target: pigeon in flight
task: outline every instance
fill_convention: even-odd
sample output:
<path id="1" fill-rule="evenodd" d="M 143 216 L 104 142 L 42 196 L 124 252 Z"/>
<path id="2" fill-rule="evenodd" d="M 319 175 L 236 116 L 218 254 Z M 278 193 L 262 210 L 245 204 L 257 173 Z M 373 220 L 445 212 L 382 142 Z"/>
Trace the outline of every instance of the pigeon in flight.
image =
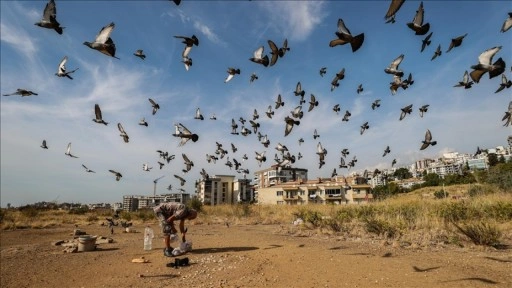
<path id="1" fill-rule="evenodd" d="M 383 154 L 382 157 L 384 157 L 391 152 L 390 149 L 390 148 L 388 145 L 385 149 Z"/>
<path id="2" fill-rule="evenodd" d="M 412 110 L 412 108 L 413 104 L 411 104 L 406 106 L 402 108 L 401 107 L 401 112 L 399 120 L 401 121 L 402 120 L 406 117 L 407 114 L 411 114 Z"/>
<path id="3" fill-rule="evenodd" d="M 259 119 L 259 115 L 256 109 L 254 109 L 253 114 L 253 119 L 251 120 L 255 120 L 254 121 L 258 119 Z"/>
<path id="4" fill-rule="evenodd" d="M 118 181 L 122 178 L 122 174 L 114 170 L 110 169 L 109 172 L 113 173 L 115 176 L 116 177 L 116 181 Z"/>
<path id="5" fill-rule="evenodd" d="M 283 42 L 283 46 L 281 48 L 280 47 L 278 52 L 279 56 L 279 57 L 283 57 L 287 52 L 288 51 L 290 51 L 290 48 L 288 46 L 288 42 L 286 38 Z"/>
<path id="6" fill-rule="evenodd" d="M 210 120 L 217 120 L 216 116 L 214 115 L 216 114 L 212 114 L 210 117 Z"/>
<path id="7" fill-rule="evenodd" d="M 93 42 L 84 42 L 83 44 L 106 55 L 114 58 L 119 59 L 119 58 L 115 56 L 116 51 L 116 47 L 113 41 L 110 37 L 115 25 L 112 21 L 111 23 L 103 27 L 97 35 Z"/>
<path id="8" fill-rule="evenodd" d="M 285 102 L 282 101 L 282 97 L 281 94 L 278 94 L 277 99 L 275 102 L 275 109 L 278 109 L 279 107 L 283 107 L 285 103 Z"/>
<path id="9" fill-rule="evenodd" d="M 405 1 L 406 0 L 391 0 L 391 2 L 385 15 L 385 19 L 388 21 L 390 21 L 390 19 L 394 19 L 397 12 Z M 393 21 L 392 21 L 393 23 L 395 22 Z"/>
<path id="10" fill-rule="evenodd" d="M 303 117 L 302 105 L 301 107 L 300 105 L 298 106 L 292 111 L 291 112 L 292 117 L 300 119 Z"/>
<path id="11" fill-rule="evenodd" d="M 44 10 L 42 19 L 38 22 L 34 24 L 37 25 L 37 26 L 50 29 L 54 29 L 58 34 L 62 35 L 64 26 L 62 28 L 56 18 L 56 5 L 54 0 L 50 0 L 46 5 Z"/>
<path id="12" fill-rule="evenodd" d="M 465 71 L 463 78 L 463 80 L 458 82 L 459 83 L 453 86 L 456 87 L 465 87 L 463 88 L 468 89 L 472 87 L 472 85 L 474 82 L 469 80 L 469 76 L 468 71 Z"/>
<path id="13" fill-rule="evenodd" d="M 269 65 L 269 60 L 267 55 L 264 55 L 263 57 L 264 50 L 264 46 L 260 46 L 259 48 L 254 51 L 253 56 L 249 60 L 255 63 L 260 64 L 266 67 Z"/>
<path id="14" fill-rule="evenodd" d="M 237 131 L 238 125 L 234 119 L 232 117 L 231 130 L 232 130 L 231 133 L 233 135 L 239 135 L 239 133 Z"/>
<path id="15" fill-rule="evenodd" d="M 343 79 L 344 79 L 345 75 L 345 68 L 342 68 L 342 70 L 336 74 L 332 81 L 331 82 L 331 92 L 337 87 L 339 87 L 339 81 Z"/>
<path id="16" fill-rule="evenodd" d="M 341 150 L 341 153 L 344 158 L 350 154 L 349 150 L 346 148 L 345 148 Z"/>
<path id="17" fill-rule="evenodd" d="M 393 159 L 391 165 L 392 168 L 397 162 L 396 159 Z"/>
<path id="18" fill-rule="evenodd" d="M 38 94 L 32 91 L 24 89 L 18 88 L 17 91 L 9 94 L 3 94 L 3 96 L 5 96 L 20 95 L 22 97 L 35 95 L 36 97 Z"/>
<path id="19" fill-rule="evenodd" d="M 326 73 L 327 72 L 327 68 L 326 67 L 322 67 L 319 72 L 320 76 L 323 77 Z"/>
<path id="20" fill-rule="evenodd" d="M 379 107 L 380 107 L 380 103 L 381 101 L 380 99 L 376 99 L 372 104 L 371 106 L 372 110 L 374 110 Z"/>
<path id="21" fill-rule="evenodd" d="M 429 104 L 426 104 L 422 106 L 419 109 L 420 117 L 423 117 L 424 113 L 426 113 L 428 110 Z"/>
<path id="22" fill-rule="evenodd" d="M 314 107 L 318 106 L 319 102 L 316 99 L 315 95 L 313 94 L 310 95 L 309 107 L 308 112 L 312 111 L 314 108 Z"/>
<path id="23" fill-rule="evenodd" d="M 255 157 L 255 158 L 258 162 L 259 167 L 261 167 L 262 162 L 266 162 L 266 158 L 265 153 L 267 151 L 264 151 L 260 153 L 259 153 L 255 151 L 256 156 Z"/>
<path id="24" fill-rule="evenodd" d="M 500 87 L 494 92 L 497 93 L 501 91 L 506 88 L 510 88 L 512 85 L 512 81 L 507 79 L 505 75 L 506 74 L 502 74 L 502 78 L 501 80 Z"/>
<path id="25" fill-rule="evenodd" d="M 145 171 L 149 172 L 153 167 L 148 167 L 150 166 L 146 163 L 144 163 L 143 166 L 143 171 Z"/>
<path id="26" fill-rule="evenodd" d="M 437 141 L 432 141 L 432 136 L 430 130 L 427 129 L 426 133 L 425 134 L 424 141 L 421 142 L 423 143 L 422 146 L 421 145 L 420 150 L 424 150 L 425 149 L 429 146 L 433 146 L 437 144 Z"/>
<path id="27" fill-rule="evenodd" d="M 72 142 L 68 143 L 67 148 L 65 154 L 66 155 L 73 158 L 80 158 L 76 156 L 71 154 L 71 143 Z"/>
<path id="28" fill-rule="evenodd" d="M 193 133 L 189 130 L 188 130 L 182 123 L 175 124 L 175 133 L 171 135 L 176 137 L 180 137 L 181 139 L 179 146 L 183 146 L 184 145 L 190 140 L 194 141 L 195 142 L 199 139 L 198 135 Z"/>
<path id="29" fill-rule="evenodd" d="M 228 75 L 224 82 L 226 83 L 230 81 L 234 76 L 236 74 L 240 74 L 240 69 L 231 68 L 230 66 L 227 71 Z"/>
<path id="30" fill-rule="evenodd" d="M 61 77 L 66 77 L 72 80 L 73 79 L 69 74 L 73 73 L 80 68 L 77 68 L 71 71 L 66 71 L 65 63 L 66 65 L 68 58 L 67 56 L 64 56 L 60 63 L 58 67 L 58 71 L 55 74 L 56 76 Z"/>
<path id="31" fill-rule="evenodd" d="M 447 51 L 445 52 L 447 53 L 453 49 L 453 48 L 458 47 L 462 44 L 463 39 L 467 36 L 467 32 L 465 35 L 459 36 L 455 38 L 451 39 L 451 42 Z"/>
<path id="32" fill-rule="evenodd" d="M 148 99 L 152 106 L 152 115 L 155 115 L 156 113 L 160 108 L 159 104 L 154 101 L 154 100 L 150 98 Z"/>
<path id="33" fill-rule="evenodd" d="M 268 147 L 270 144 L 270 142 L 268 138 L 267 134 L 265 134 L 260 141 L 262 145 L 263 143 L 264 147 L 268 148 Z"/>
<path id="34" fill-rule="evenodd" d="M 349 116 L 350 118 L 351 114 L 347 109 L 342 120 L 343 121 L 349 121 Z"/>
<path id="35" fill-rule="evenodd" d="M 133 55 L 143 60 L 145 60 L 146 56 L 143 52 L 143 50 L 142 49 L 138 49 L 134 54 L 133 52 Z"/>
<path id="36" fill-rule="evenodd" d="M 302 98 L 305 94 L 305 91 L 303 90 L 300 82 L 299 81 L 296 85 L 296 90 L 295 88 L 294 95 L 297 96 L 302 96 Z"/>
<path id="37" fill-rule="evenodd" d="M 193 46 L 198 46 L 199 42 L 198 38 L 194 35 L 190 36 L 192 37 L 180 36 L 173 36 L 176 38 L 183 39 L 182 42 L 184 45 L 185 43 L 185 47 L 182 53 L 182 58 L 188 58 L 188 56 Z"/>
<path id="38" fill-rule="evenodd" d="M 85 170 L 86 172 L 91 173 L 96 173 L 96 172 L 90 169 L 83 164 L 82 165 L 82 166 Z"/>
<path id="39" fill-rule="evenodd" d="M 300 125 L 300 121 L 298 121 L 288 116 L 286 116 L 285 119 L 286 124 L 285 129 L 285 136 L 289 135 L 289 134 L 292 130 L 295 125 Z"/>
<path id="40" fill-rule="evenodd" d="M 421 2 L 419 7 L 412 22 L 408 23 L 407 24 L 408 27 L 414 31 L 416 35 L 424 35 L 429 31 L 430 25 L 429 23 L 423 24 L 424 20 L 424 13 L 423 2 Z"/>
<path id="41" fill-rule="evenodd" d="M 95 104 L 95 118 L 91 120 L 99 124 L 109 125 L 108 124 L 108 122 L 105 122 L 102 118 L 102 114 L 101 110 L 99 106 L 99 104 Z"/>
<path id="42" fill-rule="evenodd" d="M 252 73 L 250 77 L 250 83 L 255 82 L 253 81 L 258 80 L 258 76 L 254 73 Z"/>
<path id="43" fill-rule="evenodd" d="M 509 30 L 512 26 L 512 12 L 508 12 L 508 17 L 504 22 L 501 28 L 500 32 L 504 33 L 505 32 Z"/>
<path id="44" fill-rule="evenodd" d="M 267 41 L 271 50 L 270 55 L 271 53 L 270 66 L 276 65 L 275 64 L 277 61 L 279 54 L 279 50 L 277 46 L 272 40 L 269 40 Z"/>
<path id="45" fill-rule="evenodd" d="M 44 141 L 43 139 L 42 144 L 40 147 L 44 149 L 48 149 L 48 147 L 45 139 Z"/>
<path id="46" fill-rule="evenodd" d="M 266 113 L 267 117 L 271 119 L 272 119 L 273 114 L 274 116 L 274 111 L 272 111 L 272 107 L 273 106 L 269 105 L 267 110 Z"/>
<path id="47" fill-rule="evenodd" d="M 182 63 L 184 63 L 184 64 L 186 71 L 189 71 L 190 68 L 193 64 L 192 58 L 186 57 L 187 58 L 183 58 Z"/>
<path id="48" fill-rule="evenodd" d="M 313 138 L 315 139 L 320 137 L 320 136 L 317 131 L 317 129 L 314 129 Z"/>
<path id="49" fill-rule="evenodd" d="M 143 126 L 148 127 L 148 123 L 146 121 L 144 117 L 139 121 L 139 125 Z"/>
<path id="50" fill-rule="evenodd" d="M 431 40 L 430 39 L 433 33 L 434 32 L 432 32 L 428 34 L 422 41 L 421 51 L 419 52 L 423 52 L 425 48 L 431 44 Z"/>
<path id="51" fill-rule="evenodd" d="M 196 111 L 194 118 L 195 119 L 200 120 L 204 120 L 204 118 L 200 111 L 200 108 L 197 108 Z"/>
<path id="52" fill-rule="evenodd" d="M 187 172 L 189 171 L 191 170 L 191 169 L 194 165 L 193 161 L 192 161 L 188 158 L 186 154 L 182 153 L 182 157 L 184 161 L 184 163 L 186 167 L 187 168 L 183 170 Z"/>
<path id="53" fill-rule="evenodd" d="M 180 186 L 184 186 L 186 182 L 186 180 L 180 176 L 179 176 L 175 174 L 174 173 L 174 177 L 177 178 L 180 182 Z"/>
<path id="54" fill-rule="evenodd" d="M 361 94 L 359 93 L 363 92 L 364 89 L 362 84 L 359 84 L 356 92 L 358 93 L 356 94 Z"/>
<path id="55" fill-rule="evenodd" d="M 366 130 L 370 128 L 370 125 L 369 127 L 368 122 L 365 122 L 364 124 L 360 126 L 360 135 L 362 135 Z"/>
<path id="56" fill-rule="evenodd" d="M 398 67 L 403 60 L 404 58 L 404 54 L 402 54 L 392 61 L 388 67 L 384 69 L 385 73 L 394 75 L 400 77 L 401 77 L 404 75 L 403 71 L 399 70 L 398 71 Z"/>
<path id="57" fill-rule="evenodd" d="M 317 150 L 316 154 L 319 156 L 319 169 L 323 168 L 322 167 L 325 163 L 325 156 L 327 155 L 327 151 L 322 145 L 320 141 L 317 145 Z"/>
<path id="58" fill-rule="evenodd" d="M 336 34 L 338 38 L 331 41 L 330 41 L 329 45 L 330 47 L 334 47 L 338 45 L 343 45 L 349 43 L 350 43 L 352 50 L 352 52 L 355 52 L 360 48 L 364 41 L 364 33 L 359 34 L 355 36 L 353 36 L 345 25 L 343 20 L 340 18 L 337 25 L 338 29 L 335 33 Z"/>
<path id="59" fill-rule="evenodd" d="M 439 44 L 431 59 L 431 61 L 438 57 L 439 56 L 443 55 L 442 54 L 441 45 Z"/>
<path id="60" fill-rule="evenodd" d="M 505 69 L 505 63 L 501 57 L 492 64 L 492 59 L 495 54 L 500 50 L 502 46 L 496 46 L 485 51 L 480 54 L 478 58 L 479 64 L 471 66 L 472 69 L 474 69 L 470 74 L 471 79 L 478 84 L 482 76 L 487 72 L 489 72 L 489 78 L 491 79 L 503 73 Z"/>
<path id="61" fill-rule="evenodd" d="M 123 139 L 125 143 L 128 143 L 129 141 L 129 137 L 127 133 L 125 131 L 122 125 L 120 124 L 122 123 L 119 123 L 117 124 L 119 132 L 121 133 L 120 135 Z"/>
<path id="62" fill-rule="evenodd" d="M 505 121 L 504 125 L 502 126 L 507 127 L 512 123 L 512 101 L 510 101 L 508 107 L 508 111 L 506 111 L 504 117 L 503 116 L 502 121 Z"/>
<path id="63" fill-rule="evenodd" d="M 333 107 L 333 111 L 337 114 L 339 114 L 340 109 L 341 111 L 340 104 L 335 104 Z"/>

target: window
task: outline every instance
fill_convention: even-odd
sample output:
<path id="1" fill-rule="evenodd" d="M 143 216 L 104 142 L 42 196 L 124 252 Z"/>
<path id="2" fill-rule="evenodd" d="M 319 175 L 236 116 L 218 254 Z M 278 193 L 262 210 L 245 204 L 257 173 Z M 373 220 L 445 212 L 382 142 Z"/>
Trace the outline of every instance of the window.
<path id="1" fill-rule="evenodd" d="M 277 201 L 277 205 L 284 205 L 284 201 Z"/>
<path id="2" fill-rule="evenodd" d="M 276 194 L 278 196 L 283 196 L 283 191 L 277 191 Z"/>

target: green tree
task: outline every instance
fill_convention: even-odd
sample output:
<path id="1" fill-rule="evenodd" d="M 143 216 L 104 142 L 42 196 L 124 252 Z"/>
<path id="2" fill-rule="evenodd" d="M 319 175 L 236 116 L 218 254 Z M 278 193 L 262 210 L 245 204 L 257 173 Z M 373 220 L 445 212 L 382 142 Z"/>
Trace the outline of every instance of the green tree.
<path id="1" fill-rule="evenodd" d="M 398 168 L 393 174 L 393 176 L 400 180 L 412 178 L 412 175 L 410 171 L 406 168 Z"/>
<path id="2" fill-rule="evenodd" d="M 508 191 L 512 191 L 512 161 L 507 163 L 500 163 L 494 166 L 489 169 L 486 181 L 491 184 L 497 185 L 500 188 Z"/>
<path id="3" fill-rule="evenodd" d="M 439 186 L 439 185 L 441 182 L 441 178 L 438 174 L 434 173 L 428 173 L 428 174 L 424 176 L 423 180 L 425 181 L 424 186 Z"/>
<path id="4" fill-rule="evenodd" d="M 487 159 L 488 161 L 489 167 L 492 167 L 498 164 L 499 162 L 497 155 L 498 154 L 492 153 L 491 153 L 487 155 Z"/>

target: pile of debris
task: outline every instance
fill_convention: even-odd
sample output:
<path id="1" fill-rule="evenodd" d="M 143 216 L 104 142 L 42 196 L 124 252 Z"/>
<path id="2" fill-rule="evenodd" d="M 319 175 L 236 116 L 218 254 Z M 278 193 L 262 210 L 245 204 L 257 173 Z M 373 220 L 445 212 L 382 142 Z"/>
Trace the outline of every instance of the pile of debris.
<path id="1" fill-rule="evenodd" d="M 60 246 L 64 247 L 63 252 L 66 253 L 72 253 L 92 251 L 96 250 L 96 246 L 99 244 L 109 243 L 113 243 L 114 240 L 111 238 L 102 236 L 94 235 L 89 235 L 84 231 L 79 230 L 81 229 L 75 229 L 71 236 L 74 238 L 70 240 L 58 240 L 53 242 L 52 245 L 56 246 Z"/>

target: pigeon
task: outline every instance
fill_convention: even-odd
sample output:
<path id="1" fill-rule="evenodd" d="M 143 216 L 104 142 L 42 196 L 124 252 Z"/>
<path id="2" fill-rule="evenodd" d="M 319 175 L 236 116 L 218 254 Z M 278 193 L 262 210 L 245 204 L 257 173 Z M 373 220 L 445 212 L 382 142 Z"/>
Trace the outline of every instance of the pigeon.
<path id="1" fill-rule="evenodd" d="M 421 145 L 420 150 L 424 150 L 425 149 L 429 146 L 433 146 L 437 144 L 437 141 L 432 141 L 432 136 L 430 130 L 427 129 L 426 134 L 425 132 L 425 137 L 424 141 L 421 142 L 423 143 L 422 146 Z"/>
<path id="2" fill-rule="evenodd" d="M 183 62 L 186 70 L 187 71 L 189 71 L 190 68 L 193 64 L 192 58 L 186 57 L 184 57 L 182 61 L 182 64 Z"/>
<path id="3" fill-rule="evenodd" d="M 50 0 L 46 5 L 44 10 L 42 19 L 38 22 L 34 24 L 36 25 L 43 28 L 54 29 L 58 34 L 62 35 L 63 33 L 63 26 L 62 28 L 56 18 L 56 5 L 54 0 Z"/>
<path id="4" fill-rule="evenodd" d="M 489 72 L 489 78 L 491 79 L 503 73 L 505 69 L 505 63 L 501 57 L 492 64 L 492 59 L 495 54 L 500 50 L 502 46 L 496 46 L 485 51 L 480 54 L 478 58 L 479 64 L 471 66 L 472 69 L 474 69 L 470 74 L 471 79 L 477 84 L 485 72 Z"/>
<path id="5" fill-rule="evenodd" d="M 358 93 L 356 94 L 361 94 L 359 93 L 363 92 L 364 89 L 362 84 L 359 84 L 356 92 Z"/>
<path id="6" fill-rule="evenodd" d="M 248 160 L 248 157 L 245 153 L 242 157 L 242 161 L 244 161 Z"/>
<path id="7" fill-rule="evenodd" d="M 209 179 L 209 175 L 205 170 L 203 167 L 200 172 L 201 177 L 202 175 L 203 180 L 207 180 Z"/>
<path id="8" fill-rule="evenodd" d="M 406 0 L 391 0 L 391 2 L 387 11 L 385 15 L 385 19 L 394 19 L 395 15 L 405 1 Z"/>
<path id="9" fill-rule="evenodd" d="M 346 156 L 350 154 L 349 150 L 346 148 L 345 148 L 341 150 L 341 153 L 344 158 L 346 158 Z"/>
<path id="10" fill-rule="evenodd" d="M 269 60 L 267 55 L 263 55 L 264 50 L 264 46 L 262 46 L 260 47 L 254 51 L 253 56 L 253 57 L 249 59 L 251 61 L 255 63 L 260 64 L 266 67 L 269 65 Z"/>
<path id="11" fill-rule="evenodd" d="M 335 104 L 333 107 L 333 111 L 337 114 L 339 114 L 340 108 L 340 104 Z"/>
<path id="12" fill-rule="evenodd" d="M 285 153 L 283 152 L 289 151 L 286 145 L 282 145 L 281 143 L 278 143 L 276 147 L 275 148 L 275 149 L 283 154 Z"/>
<path id="13" fill-rule="evenodd" d="M 161 170 L 165 164 L 159 161 L 157 162 L 159 165 L 159 169 Z"/>
<path id="14" fill-rule="evenodd" d="M 331 83 L 331 92 L 337 87 L 339 86 L 338 80 L 339 81 L 343 79 L 344 79 L 345 75 L 345 68 L 341 68 L 343 69 L 338 73 L 337 72 Z"/>
<path id="15" fill-rule="evenodd" d="M 265 145 L 264 146 L 264 148 L 265 146 L 267 149 L 270 144 L 270 142 L 266 134 L 265 133 L 265 137 L 264 135 L 261 141 L 260 139 L 261 144 Z"/>
<path id="16" fill-rule="evenodd" d="M 259 115 L 256 109 L 254 109 L 253 114 L 253 119 L 251 120 L 255 120 L 254 121 L 258 119 L 259 119 Z"/>
<path id="17" fill-rule="evenodd" d="M 82 165 L 82 166 L 85 170 L 86 172 L 91 173 L 96 173 L 96 172 L 90 169 L 83 164 Z"/>
<path id="18" fill-rule="evenodd" d="M 192 37 L 180 36 L 174 36 L 175 38 L 182 39 L 182 43 L 185 44 L 185 47 L 182 53 L 182 58 L 188 58 L 188 56 L 193 46 L 198 46 L 199 42 L 198 38 L 194 35 L 190 36 Z"/>
<path id="19" fill-rule="evenodd" d="M 139 121 L 139 125 L 148 127 L 148 123 L 146 121 L 144 117 Z"/>
<path id="20" fill-rule="evenodd" d="M 370 128 L 370 125 L 369 127 L 368 122 L 365 122 L 364 124 L 360 126 L 360 135 L 362 135 L 365 131 L 366 130 Z"/>
<path id="21" fill-rule="evenodd" d="M 398 71 L 398 67 L 403 60 L 404 58 L 404 54 L 402 54 L 395 59 L 394 59 L 388 67 L 384 69 L 385 73 L 394 75 L 400 77 L 401 77 L 404 75 L 403 71 L 399 70 Z"/>
<path id="22" fill-rule="evenodd" d="M 260 128 L 260 124 L 252 120 L 249 120 L 249 124 L 250 123 L 254 133 L 257 133 L 258 131 L 259 126 Z"/>
<path id="23" fill-rule="evenodd" d="M 134 54 L 133 52 L 133 55 L 143 60 L 145 60 L 146 56 L 143 52 L 143 50 L 142 49 L 138 49 Z"/>
<path id="24" fill-rule="evenodd" d="M 258 162 L 259 167 L 261 167 L 262 162 L 266 162 L 265 152 L 267 151 L 264 151 L 260 153 L 259 153 L 255 151 L 256 156 L 255 157 L 255 158 Z"/>
<path id="25" fill-rule="evenodd" d="M 154 101 L 153 99 L 149 98 L 148 99 L 152 106 L 152 115 L 155 115 L 156 113 L 160 108 L 159 104 Z"/>
<path id="26" fill-rule="evenodd" d="M 250 77 L 250 83 L 251 83 L 258 79 L 258 76 L 254 73 L 252 73 Z"/>
<path id="27" fill-rule="evenodd" d="M 56 76 L 61 77 L 66 77 L 72 80 L 73 79 L 69 74 L 73 73 L 80 68 L 77 68 L 71 71 L 66 71 L 66 69 L 65 65 L 68 59 L 67 55 L 66 57 L 65 55 L 59 64 L 57 73 L 55 73 Z"/>
<path id="28" fill-rule="evenodd" d="M 297 160 L 299 160 L 304 156 L 299 152 L 297 156 Z"/>
<path id="29" fill-rule="evenodd" d="M 243 117 L 240 117 L 239 120 L 242 125 L 244 125 L 246 121 Z"/>
<path id="30" fill-rule="evenodd" d="M 472 85 L 474 82 L 469 80 L 469 76 L 468 71 L 465 71 L 463 78 L 463 80 L 458 82 L 459 83 L 453 86 L 456 87 L 465 87 L 463 88 L 468 89 L 472 87 Z"/>
<path id="31" fill-rule="evenodd" d="M 106 55 L 114 58 L 119 59 L 119 58 L 115 56 L 116 51 L 116 47 L 113 41 L 110 37 L 115 25 L 112 21 L 111 23 L 103 27 L 97 35 L 93 42 L 84 42 L 83 44 Z"/>
<path id="32" fill-rule="evenodd" d="M 407 24 L 408 27 L 414 31 L 416 35 L 424 35 L 429 31 L 430 25 L 431 24 L 427 23 L 423 24 L 424 20 L 424 13 L 423 2 L 421 2 L 419 7 L 414 17 L 412 22 L 408 23 Z"/>
<path id="33" fill-rule="evenodd" d="M 238 125 L 234 119 L 232 118 L 231 130 L 232 130 L 231 134 L 234 135 L 238 135 L 239 133 L 237 131 Z"/>
<path id="34" fill-rule="evenodd" d="M 233 153 L 236 153 L 238 149 L 232 142 L 231 144 L 231 148 Z"/>
<path id="35" fill-rule="evenodd" d="M 98 104 L 95 104 L 95 119 L 93 119 L 91 120 L 99 124 L 109 125 L 108 124 L 108 122 L 105 122 L 102 118 L 102 113 L 100 108 Z"/>
<path id="36" fill-rule="evenodd" d="M 129 137 L 127 133 L 125 131 L 122 125 L 120 124 L 122 123 L 119 123 L 117 124 L 119 132 L 121 133 L 120 135 L 123 139 L 125 143 L 128 143 L 129 141 Z"/>
<path id="37" fill-rule="evenodd" d="M 267 117 L 271 119 L 272 117 L 273 114 L 274 116 L 274 111 L 272 111 L 272 107 L 273 106 L 269 105 L 267 110 L 266 113 Z"/>
<path id="38" fill-rule="evenodd" d="M 192 161 L 188 158 L 186 154 L 182 153 L 182 157 L 184 161 L 184 163 L 186 167 L 185 171 L 187 171 L 187 172 L 191 170 L 191 169 L 194 165 L 193 161 Z"/>
<path id="39" fill-rule="evenodd" d="M 349 121 L 349 116 L 350 118 L 351 114 L 347 109 L 342 120 L 343 121 Z"/>
<path id="40" fill-rule="evenodd" d="M 38 94 L 32 91 L 24 89 L 18 88 L 17 91 L 9 94 L 3 94 L 3 96 L 5 96 L 20 95 L 22 97 L 29 96 L 33 96 L 31 95 L 37 96 Z"/>
<path id="41" fill-rule="evenodd" d="M 397 162 L 396 159 L 393 159 L 391 165 L 392 168 Z"/>
<path id="42" fill-rule="evenodd" d="M 385 23 L 388 24 L 386 23 L 390 23 L 392 24 L 396 22 L 395 15 L 391 16 L 388 20 L 387 19 Z"/>
<path id="43" fill-rule="evenodd" d="M 504 125 L 502 126 L 507 127 L 512 123 L 512 101 L 510 101 L 508 107 L 508 111 L 506 111 L 504 117 L 503 116 L 502 121 L 505 121 Z"/>
<path id="44" fill-rule="evenodd" d="M 422 41 L 421 51 L 419 52 L 423 52 L 425 48 L 431 44 L 431 40 L 430 39 L 433 33 L 434 32 L 432 32 L 428 34 Z"/>
<path id="45" fill-rule="evenodd" d="M 420 117 L 423 117 L 424 113 L 426 113 L 428 110 L 429 104 L 426 104 L 422 106 L 419 109 Z"/>
<path id="46" fill-rule="evenodd" d="M 350 43 L 352 50 L 352 52 L 355 52 L 360 48 L 364 41 L 364 33 L 359 34 L 355 36 L 353 36 L 345 25 L 342 19 L 341 18 L 339 19 L 338 20 L 337 26 L 338 30 L 334 33 L 337 35 L 337 39 L 330 41 L 329 45 L 330 47 L 334 47 L 338 45 L 343 45 L 347 43 Z"/>
<path id="47" fill-rule="evenodd" d="M 339 167 L 340 169 L 344 168 L 348 168 L 348 167 L 345 162 L 345 159 L 342 157 L 340 157 L 340 162 Z"/>
<path id="48" fill-rule="evenodd" d="M 198 135 L 193 133 L 189 130 L 183 125 L 183 124 L 179 123 L 174 125 L 175 127 L 175 133 L 171 135 L 176 137 L 180 137 L 182 139 L 181 140 L 178 146 L 182 146 L 186 144 L 190 139 L 194 142 L 198 141 L 199 137 Z"/>
<path id="49" fill-rule="evenodd" d="M 303 117 L 302 105 L 301 107 L 300 105 L 298 106 L 292 111 L 291 112 L 292 117 L 300 119 Z"/>
<path id="50" fill-rule="evenodd" d="M 302 138 L 301 138 L 298 140 L 299 146 L 303 143 L 304 143 L 304 139 Z"/>
<path id="51" fill-rule="evenodd" d="M 512 26 L 512 12 L 508 12 L 508 17 L 504 22 L 501 28 L 500 32 L 504 33 L 505 32 L 509 30 Z"/>
<path id="52" fill-rule="evenodd" d="M 286 53 L 286 52 L 291 50 L 290 49 L 288 46 L 288 42 L 286 38 L 283 42 L 283 45 L 280 49 L 279 47 L 278 53 L 279 57 L 283 57 Z"/>
<path id="53" fill-rule="evenodd" d="M 282 101 L 282 97 L 281 94 L 278 94 L 277 99 L 275 102 L 275 109 L 278 109 L 279 107 L 283 107 L 285 103 L 285 102 Z"/>
<path id="54" fill-rule="evenodd" d="M 379 107 L 380 107 L 380 101 L 381 101 L 380 99 L 376 99 L 372 104 L 371 106 L 372 110 L 374 110 Z"/>
<path id="55" fill-rule="evenodd" d="M 200 108 L 197 108 L 195 114 L 194 119 L 200 120 L 204 120 L 204 118 L 200 111 Z"/>
<path id="56" fill-rule="evenodd" d="M 296 85 L 296 90 L 295 88 L 294 95 L 297 96 L 302 96 L 302 98 L 305 94 L 305 91 L 303 90 L 300 82 L 299 81 Z"/>
<path id="57" fill-rule="evenodd" d="M 80 158 L 76 156 L 71 154 L 71 143 L 72 142 L 68 143 L 67 148 L 65 154 L 66 155 L 73 158 Z"/>
<path id="58" fill-rule="evenodd" d="M 390 84 L 390 88 L 392 95 L 395 95 L 399 87 L 400 88 L 407 89 L 408 85 L 408 82 L 406 81 L 402 81 L 401 77 L 396 75 L 393 76 L 393 80 Z"/>
<path id="59" fill-rule="evenodd" d="M 116 181 L 118 181 L 122 178 L 122 174 L 114 170 L 109 170 L 109 172 L 113 173 L 115 175 L 116 179 Z"/>
<path id="60" fill-rule="evenodd" d="M 463 39 L 467 36 L 467 32 L 465 35 L 459 36 L 455 38 L 451 39 L 451 42 L 447 51 L 445 52 L 447 53 L 453 49 L 453 48 L 458 47 L 462 44 Z"/>
<path id="61" fill-rule="evenodd" d="M 414 79 L 413 81 L 412 75 L 410 72 L 406 80 L 404 80 L 402 84 L 403 84 L 402 87 L 404 90 L 408 88 L 410 86 L 414 84 Z"/>
<path id="62" fill-rule="evenodd" d="M 317 131 L 317 129 L 314 129 L 313 138 L 315 139 L 320 137 L 320 136 Z"/>
<path id="63" fill-rule="evenodd" d="M 406 106 L 402 108 L 401 107 L 401 112 L 399 120 L 401 121 L 402 120 L 406 117 L 407 114 L 411 114 L 412 110 L 412 108 L 413 104 L 411 104 Z"/>
<path id="64" fill-rule="evenodd" d="M 243 136 L 246 136 L 252 133 L 249 129 L 243 126 L 242 125 L 241 130 L 240 134 Z"/>
<path id="65" fill-rule="evenodd" d="M 431 59 L 431 61 L 438 57 L 439 56 L 443 55 L 442 54 L 441 45 L 439 44 Z"/>
<path id="66" fill-rule="evenodd" d="M 285 136 L 289 135 L 289 134 L 292 130 L 295 125 L 300 125 L 300 121 L 298 121 L 288 116 L 286 116 L 285 119 L 286 124 L 285 129 Z"/>
<path id="67" fill-rule="evenodd" d="M 180 5 L 181 1 L 182 0 L 169 0 L 172 1 L 178 6 Z"/>
<path id="68" fill-rule="evenodd" d="M 326 74 L 327 70 L 326 72 L 327 68 L 326 67 L 322 67 L 319 72 L 320 76 L 322 77 Z"/>
<path id="69" fill-rule="evenodd" d="M 210 120 L 217 120 L 216 116 L 214 115 L 216 114 L 212 114 L 210 117 Z"/>
<path id="70" fill-rule="evenodd" d="M 227 71 L 228 75 L 224 82 L 226 83 L 230 81 L 234 76 L 236 74 L 240 74 L 240 69 L 231 68 L 230 66 Z"/>
<path id="71" fill-rule="evenodd" d="M 45 139 L 44 141 L 43 139 L 42 144 L 40 147 L 44 149 L 48 149 L 48 147 Z"/>
<path id="72" fill-rule="evenodd" d="M 505 75 L 506 74 L 502 74 L 502 78 L 501 80 L 500 87 L 494 92 L 497 93 L 501 91 L 506 88 L 510 88 L 512 85 L 512 81 L 507 79 Z"/>
<path id="73" fill-rule="evenodd" d="M 267 42 L 268 42 L 271 52 L 270 51 L 271 57 L 269 64 L 271 66 L 275 65 L 279 56 L 280 51 L 277 46 L 272 40 L 268 40 Z"/>
<path id="74" fill-rule="evenodd" d="M 149 172 L 153 167 L 149 167 L 147 163 L 144 163 L 143 166 L 143 171 L 145 171 Z"/>
<path id="75" fill-rule="evenodd" d="M 310 97 L 308 112 L 312 111 L 314 108 L 314 107 L 318 106 L 319 102 L 317 101 L 315 96 L 313 95 L 315 94 L 311 94 Z"/>
<path id="76" fill-rule="evenodd" d="M 383 154 L 382 157 L 384 157 L 388 154 L 390 153 L 390 147 L 388 146 L 387 145 L 386 149 L 385 149 Z"/>
<path id="77" fill-rule="evenodd" d="M 317 145 L 317 151 L 316 153 L 319 157 L 319 170 L 325 163 L 325 156 L 327 155 L 327 151 L 322 145 L 320 141 Z"/>
<path id="78" fill-rule="evenodd" d="M 187 181 L 183 178 L 175 174 L 174 173 L 174 177 L 177 178 L 180 182 L 180 186 L 184 186 L 186 182 Z"/>

